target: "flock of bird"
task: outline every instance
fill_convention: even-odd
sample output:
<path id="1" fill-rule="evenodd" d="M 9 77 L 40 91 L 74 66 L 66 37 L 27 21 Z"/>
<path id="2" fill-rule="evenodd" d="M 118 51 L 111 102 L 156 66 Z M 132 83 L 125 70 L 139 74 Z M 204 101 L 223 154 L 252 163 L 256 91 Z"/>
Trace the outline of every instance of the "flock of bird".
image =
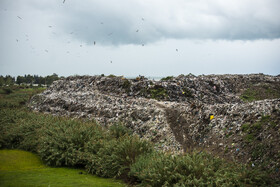
<path id="1" fill-rule="evenodd" d="M 110 36 L 113 35 L 113 32 L 111 32 L 106 35 Z M 23 18 L 19 16 L 17 16 L 18 19 L 23 20 Z M 53 28 L 53 26 L 51 25 L 47 26 L 50 28 Z M 27 37 L 26 41 L 28 41 L 28 35 L 26 34 L 25 36 Z M 96 41 L 93 41 L 93 45 L 96 45 Z M 44 51 L 47 53 L 50 51 L 46 49 Z M 134 31 L 138 33 L 139 31 L 139 29 L 136 29 L 138 30 Z M 143 21 L 145 21 L 145 19 L 143 18 L 140 19 Z M 70 32 L 71 35 L 75 33 L 74 32 Z M 19 42 L 19 39 L 16 39 L 16 42 Z M 104 22 L 100 22 L 100 24 L 104 24 Z M 81 43 L 80 47 L 84 46 L 82 44 Z M 67 55 L 68 54 L 71 52 L 67 51 Z M 66 0 L 63 0 L 63 2 L 64 4 Z M 178 52 L 178 49 L 176 49 L 176 52 Z M 70 41 L 66 42 L 69 43 L 70 43 Z M 145 46 L 143 43 L 142 46 Z M 56 33 L 54 32 L 53 32 L 54 34 Z M 34 49 L 34 47 L 31 48 Z M 109 62 L 112 63 L 112 61 Z M 6 12 L 6 9 L 5 10 Z"/>

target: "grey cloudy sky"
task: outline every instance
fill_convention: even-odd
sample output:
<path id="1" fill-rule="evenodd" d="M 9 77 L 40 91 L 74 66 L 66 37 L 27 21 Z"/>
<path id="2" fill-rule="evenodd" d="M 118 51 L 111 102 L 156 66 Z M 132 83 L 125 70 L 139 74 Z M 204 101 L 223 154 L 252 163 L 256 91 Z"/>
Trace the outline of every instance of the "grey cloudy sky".
<path id="1" fill-rule="evenodd" d="M 48 75 L 54 73 L 65 76 L 77 74 L 81 75 L 112 74 L 130 76 L 144 75 L 149 76 L 161 76 L 185 74 L 192 73 L 197 75 L 202 74 L 228 74 L 262 73 L 276 75 L 280 73 L 280 0 L 117 0 L 64 0 L 37 0 L 0 0 L 0 75 L 10 74 L 14 76 L 28 74 Z"/>

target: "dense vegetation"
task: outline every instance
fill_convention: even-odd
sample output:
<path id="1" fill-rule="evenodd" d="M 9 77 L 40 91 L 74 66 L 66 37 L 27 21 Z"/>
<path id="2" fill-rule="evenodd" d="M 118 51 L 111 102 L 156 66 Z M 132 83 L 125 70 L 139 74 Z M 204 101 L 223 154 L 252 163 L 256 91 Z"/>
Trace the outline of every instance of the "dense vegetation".
<path id="1" fill-rule="evenodd" d="M 51 166 L 63 166 L 81 168 L 85 168 L 89 173 L 104 177 L 113 177 L 122 179 L 132 184 L 136 184 L 144 186 L 271 186 L 276 185 L 276 182 L 271 180 L 267 173 L 262 172 L 255 168 L 225 161 L 219 158 L 203 152 L 195 152 L 182 155 L 176 155 L 155 150 L 149 141 L 140 139 L 120 124 L 116 124 L 108 128 L 101 127 L 94 121 L 84 119 L 80 120 L 62 117 L 57 117 L 39 113 L 35 113 L 27 109 L 25 105 L 31 95 L 38 93 L 43 90 L 38 88 L 28 89 L 20 89 L 14 86 L 9 92 L 1 87 L 0 94 L 0 148 L 19 149 L 31 151 L 38 154 L 45 163 Z"/>
<path id="2" fill-rule="evenodd" d="M 22 84 L 27 85 L 25 84 L 31 85 L 35 84 L 40 85 L 48 85 L 52 84 L 52 82 L 59 79 L 58 75 L 54 73 L 54 74 L 44 77 L 36 75 L 30 75 L 30 74 L 22 76 L 17 76 L 17 78 L 13 77 L 9 75 L 3 76 L 1 74 L 0 79 L 0 86 L 8 86 L 16 84 L 20 85 Z"/>

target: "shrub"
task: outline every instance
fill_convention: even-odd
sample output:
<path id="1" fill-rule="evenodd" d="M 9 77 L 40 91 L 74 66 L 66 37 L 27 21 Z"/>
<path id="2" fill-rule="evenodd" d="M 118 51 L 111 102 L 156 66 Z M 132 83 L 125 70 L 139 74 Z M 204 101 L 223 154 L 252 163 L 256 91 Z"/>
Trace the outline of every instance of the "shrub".
<path id="1" fill-rule="evenodd" d="M 48 165 L 59 166 L 70 166 L 81 167 L 86 165 L 87 155 L 86 153 L 88 144 L 92 141 L 93 136 L 101 136 L 102 132 L 94 124 L 90 123 L 83 123 L 77 120 L 69 120 L 61 118 L 55 120 L 54 123 L 45 126 L 40 129 L 42 135 L 38 142 L 40 142 L 38 151 L 43 160 L 45 160 Z"/>
<path id="2" fill-rule="evenodd" d="M 90 172 L 99 176 L 106 177 L 114 177 L 119 178 L 128 179 L 128 174 L 130 170 L 130 166 L 134 163 L 139 156 L 145 153 L 148 153 L 152 151 L 152 147 L 150 143 L 144 140 L 141 140 L 137 137 L 127 136 L 127 135 L 117 139 L 113 139 L 109 141 L 104 142 L 103 146 L 100 149 L 95 156 L 92 157 L 92 162 L 86 167 Z"/>
<path id="3" fill-rule="evenodd" d="M 252 172 L 244 167 L 243 168 L 239 168 L 228 163 L 220 159 L 205 153 L 197 153 L 187 154 L 183 156 L 178 155 L 176 156 L 169 154 L 157 152 L 152 152 L 154 153 L 140 156 L 136 163 L 132 165 L 130 175 L 135 177 L 140 181 L 142 186 L 241 186 L 247 184 L 263 185 L 268 184 L 266 177 L 258 171 Z"/>
<path id="4" fill-rule="evenodd" d="M 115 123 L 117 124 L 112 124 L 114 125 L 110 126 L 109 131 L 110 135 L 115 138 L 119 138 L 125 135 L 132 135 L 132 131 L 126 127 L 119 123 Z"/>
<path id="5" fill-rule="evenodd" d="M 38 116 L 34 115 L 31 113 L 23 110 L 15 109 L 7 109 L 5 110 L 0 110 L 0 125 L 1 123 L 0 129 L 1 133 L 0 140 L 0 148 L 4 148 L 23 149 L 30 151 L 35 151 L 38 142 L 37 139 L 37 135 L 38 136 L 36 132 L 41 124 L 37 122 Z"/>
<path id="6" fill-rule="evenodd" d="M 5 88 L 3 88 L 4 94 L 9 94 L 13 93 L 13 90 L 9 87 Z"/>

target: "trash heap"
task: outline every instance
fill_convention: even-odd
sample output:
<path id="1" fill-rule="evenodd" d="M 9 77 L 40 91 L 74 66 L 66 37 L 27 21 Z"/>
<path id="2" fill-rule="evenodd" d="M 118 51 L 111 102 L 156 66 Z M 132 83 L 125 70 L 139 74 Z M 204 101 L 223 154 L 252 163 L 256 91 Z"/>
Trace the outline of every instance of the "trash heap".
<path id="1" fill-rule="evenodd" d="M 280 156 L 280 127 L 280 76 L 272 76 L 260 74 L 251 74 L 247 75 L 181 75 L 177 77 L 167 77 L 159 81 L 150 80 L 141 76 L 134 79 L 129 79 L 119 76 L 71 76 L 54 82 L 48 89 L 32 98 L 28 106 L 34 110 L 58 115 L 94 119 L 100 124 L 104 126 L 120 123 L 131 129 L 142 138 L 147 138 L 154 142 L 156 148 L 177 153 L 194 150 L 204 150 L 228 159 L 249 163 L 253 166 L 264 165 L 269 169 L 279 170 Z"/>

